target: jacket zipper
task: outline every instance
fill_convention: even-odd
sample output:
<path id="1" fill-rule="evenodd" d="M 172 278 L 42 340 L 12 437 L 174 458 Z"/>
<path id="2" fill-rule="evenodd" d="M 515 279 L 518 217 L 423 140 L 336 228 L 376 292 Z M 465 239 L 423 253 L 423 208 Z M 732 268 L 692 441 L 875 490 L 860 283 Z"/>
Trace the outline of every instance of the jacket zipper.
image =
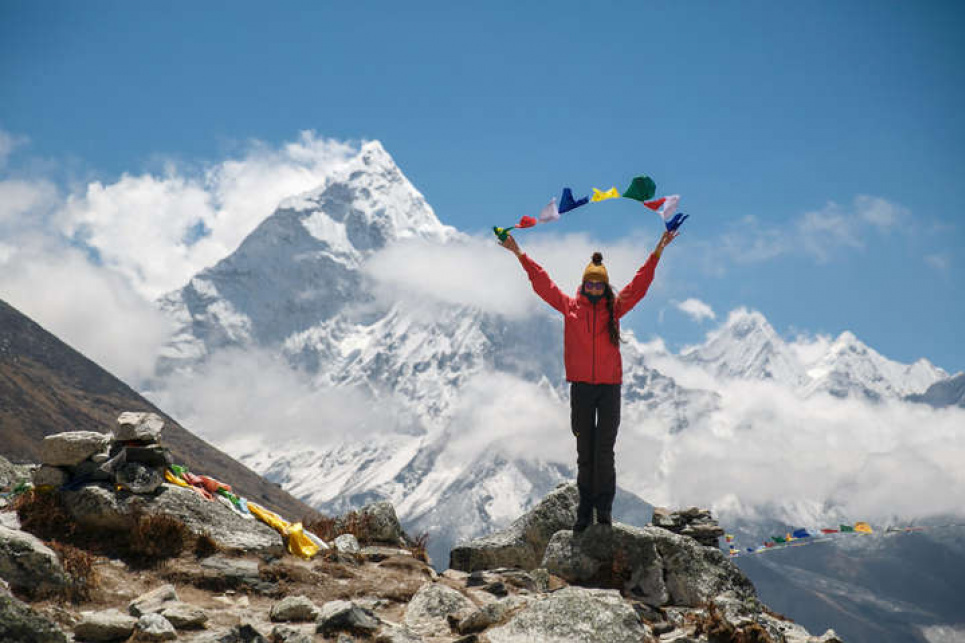
<path id="1" fill-rule="evenodd" d="M 596 384 L 595 371 L 595 347 L 596 343 L 595 334 L 595 325 L 597 309 L 595 303 L 593 305 L 593 318 L 591 335 L 592 355 L 591 378 L 592 383 Z"/>

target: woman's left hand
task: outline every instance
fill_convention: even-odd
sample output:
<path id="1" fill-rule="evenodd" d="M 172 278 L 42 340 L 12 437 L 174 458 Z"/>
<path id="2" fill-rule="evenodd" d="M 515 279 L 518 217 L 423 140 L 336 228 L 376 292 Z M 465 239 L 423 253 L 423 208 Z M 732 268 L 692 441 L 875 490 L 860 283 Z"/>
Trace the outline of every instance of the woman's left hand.
<path id="1" fill-rule="evenodd" d="M 656 251 L 658 254 L 662 253 L 663 249 L 676 238 L 679 234 L 679 230 L 672 231 L 665 231 L 660 240 L 657 247 Z"/>

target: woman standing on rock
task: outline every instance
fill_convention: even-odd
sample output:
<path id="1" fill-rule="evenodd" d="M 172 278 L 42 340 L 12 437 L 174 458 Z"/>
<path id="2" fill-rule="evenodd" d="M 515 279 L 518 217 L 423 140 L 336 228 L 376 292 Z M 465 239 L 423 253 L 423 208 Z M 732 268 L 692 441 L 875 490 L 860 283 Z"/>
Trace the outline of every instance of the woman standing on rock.
<path id="1" fill-rule="evenodd" d="M 564 360 L 567 380 L 570 384 L 571 410 L 571 429 L 577 440 L 577 451 L 579 502 L 574 532 L 582 532 L 592 521 L 594 507 L 598 523 L 610 525 L 615 489 L 614 447 L 620 420 L 622 369 L 619 320 L 644 297 L 653 279 L 656 266 L 664 248 L 677 236 L 677 232 L 665 232 L 653 252 L 628 285 L 615 295 L 609 283 L 608 275 L 599 252 L 594 253 L 584 272 L 581 285 L 575 297 L 569 297 L 560 290 L 543 268 L 521 251 L 514 238 L 508 235 L 501 244 L 516 255 L 526 272 L 536 293 L 564 316 Z"/>

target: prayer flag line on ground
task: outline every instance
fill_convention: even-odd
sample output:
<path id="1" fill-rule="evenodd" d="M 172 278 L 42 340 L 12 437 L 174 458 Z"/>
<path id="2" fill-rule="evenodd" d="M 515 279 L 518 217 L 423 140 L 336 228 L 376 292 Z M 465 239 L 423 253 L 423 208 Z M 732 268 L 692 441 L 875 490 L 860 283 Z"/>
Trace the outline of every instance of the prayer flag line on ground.
<path id="1" fill-rule="evenodd" d="M 965 523 L 949 523 L 940 525 L 897 527 L 888 527 L 883 530 L 875 531 L 868 522 L 859 521 L 851 525 L 840 524 L 837 529 L 825 528 L 811 532 L 806 529 L 798 529 L 781 536 L 775 536 L 754 547 L 746 547 L 743 551 L 733 543 L 737 538 L 731 534 L 726 534 L 725 539 L 728 544 L 728 554 L 733 557 L 783 549 L 789 547 L 798 547 L 821 542 L 830 542 L 838 540 L 846 534 L 855 535 L 882 535 L 886 536 L 901 533 L 913 533 L 942 528 L 965 527 Z M 819 531 L 822 536 L 816 536 Z"/>

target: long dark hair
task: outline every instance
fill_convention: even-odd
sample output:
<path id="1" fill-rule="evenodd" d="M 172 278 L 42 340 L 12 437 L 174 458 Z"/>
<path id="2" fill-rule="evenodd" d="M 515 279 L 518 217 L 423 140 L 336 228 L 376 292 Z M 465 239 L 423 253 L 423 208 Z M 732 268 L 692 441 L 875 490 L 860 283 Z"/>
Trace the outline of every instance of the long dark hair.
<path id="1" fill-rule="evenodd" d="M 606 299 L 606 304 L 609 315 L 608 326 L 609 337 L 613 345 L 618 346 L 622 340 L 620 334 L 618 322 L 614 315 L 614 293 L 609 283 L 605 284 L 604 296 Z"/>

